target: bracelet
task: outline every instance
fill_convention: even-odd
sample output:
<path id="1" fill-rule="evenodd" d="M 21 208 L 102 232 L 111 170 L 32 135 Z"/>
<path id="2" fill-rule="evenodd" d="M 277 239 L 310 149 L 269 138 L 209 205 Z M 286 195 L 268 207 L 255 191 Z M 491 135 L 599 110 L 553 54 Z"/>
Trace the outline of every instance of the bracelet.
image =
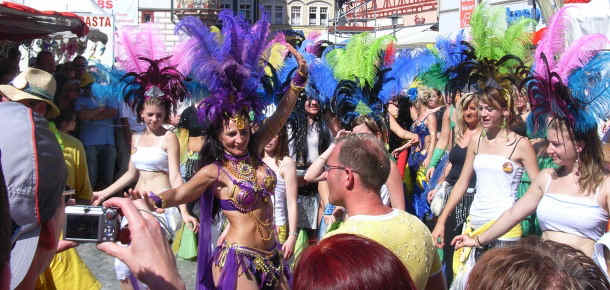
<path id="1" fill-rule="evenodd" d="M 158 208 L 165 208 L 166 206 L 166 201 L 162 199 L 162 198 L 151 191 L 151 192 L 148 193 L 148 197 L 152 199 L 154 203 L 154 205 Z"/>
<path id="2" fill-rule="evenodd" d="M 298 233 L 297 232 L 290 232 L 288 236 L 296 236 L 294 237 L 298 236 Z"/>
<path id="3" fill-rule="evenodd" d="M 479 239 L 479 238 L 478 234 L 475 238 L 475 247 L 478 248 L 482 248 L 482 246 Z"/>
<path id="4" fill-rule="evenodd" d="M 324 211 L 324 215 L 332 215 L 335 208 L 335 205 L 333 205 L 329 203 L 328 203 L 325 208 Z"/>

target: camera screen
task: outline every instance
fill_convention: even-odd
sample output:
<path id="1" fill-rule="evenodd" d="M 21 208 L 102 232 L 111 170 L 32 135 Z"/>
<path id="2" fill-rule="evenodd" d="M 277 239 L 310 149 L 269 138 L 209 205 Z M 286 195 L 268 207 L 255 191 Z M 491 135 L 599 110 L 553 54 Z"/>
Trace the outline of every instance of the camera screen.
<path id="1" fill-rule="evenodd" d="M 98 230 L 99 216 L 95 215 L 73 215 L 69 214 L 66 221 L 67 225 L 65 234 L 63 235 L 67 238 L 87 239 L 92 240 L 97 240 Z"/>

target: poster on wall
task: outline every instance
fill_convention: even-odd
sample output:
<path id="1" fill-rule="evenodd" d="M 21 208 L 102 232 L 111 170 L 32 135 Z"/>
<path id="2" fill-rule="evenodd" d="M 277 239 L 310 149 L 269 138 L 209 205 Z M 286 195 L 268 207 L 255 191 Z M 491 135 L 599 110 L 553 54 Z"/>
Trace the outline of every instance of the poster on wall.
<path id="1" fill-rule="evenodd" d="M 114 23 L 117 28 L 126 25 L 138 25 L 138 0 L 95 0 L 96 4 L 105 12 L 103 13 L 114 15 Z"/>
<path id="2" fill-rule="evenodd" d="M 86 47 L 82 55 L 90 61 L 98 61 L 107 66 L 112 66 L 114 58 L 114 42 L 113 38 L 115 29 L 115 22 L 112 15 L 106 14 L 100 14 L 78 13 L 78 14 L 89 27 L 89 33 L 86 37 Z"/>
<path id="3" fill-rule="evenodd" d="M 470 21 L 473 10 L 476 4 L 475 0 L 460 0 L 460 5 L 459 9 L 460 13 L 460 28 L 464 28 L 469 26 Z"/>

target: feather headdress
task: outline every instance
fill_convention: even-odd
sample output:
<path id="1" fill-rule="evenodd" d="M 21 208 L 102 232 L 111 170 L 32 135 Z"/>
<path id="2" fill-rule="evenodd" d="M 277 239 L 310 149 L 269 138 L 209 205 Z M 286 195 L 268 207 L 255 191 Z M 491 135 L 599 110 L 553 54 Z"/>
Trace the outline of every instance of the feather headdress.
<path id="1" fill-rule="evenodd" d="M 135 87 L 129 88 L 129 82 L 123 78 L 126 73 L 115 68 L 110 68 L 98 63 L 96 65 L 96 70 L 93 74 L 95 81 L 91 86 L 91 92 L 98 103 L 108 105 L 112 104 L 116 105 L 123 101 L 124 92 L 131 89 L 138 89 Z"/>
<path id="2" fill-rule="evenodd" d="M 191 74 L 198 80 L 204 83 L 210 91 L 210 96 L 203 101 L 199 108 L 199 117 L 212 123 L 218 121 L 226 116 L 251 112 L 260 117 L 266 105 L 263 99 L 258 97 L 257 91 L 261 77 L 264 75 L 264 68 L 260 58 L 265 48 L 270 26 L 264 15 L 262 19 L 251 25 L 241 16 L 234 16 L 232 11 L 224 10 L 219 13 L 218 17 L 222 24 L 221 39 L 197 18 L 193 17 L 186 17 L 176 26 L 176 30 L 184 32 L 191 36 L 191 48 L 189 54 L 193 64 Z"/>
<path id="3" fill-rule="evenodd" d="M 471 25 L 472 44 L 475 49 L 477 59 L 483 59 L 498 60 L 507 55 L 513 55 L 518 57 L 523 60 L 530 56 L 531 38 L 530 28 L 533 20 L 526 18 L 522 18 L 509 25 L 506 19 L 504 8 L 497 6 L 490 7 L 485 1 L 474 8 L 471 18 L 470 27 Z"/>
<path id="4" fill-rule="evenodd" d="M 552 71 L 544 53 L 541 54 L 542 63 L 547 70 L 541 75 L 538 68 L 529 78 L 523 82 L 527 89 L 532 109 L 531 117 L 528 121 L 529 131 L 534 132 L 544 131 L 549 117 L 565 121 L 572 132 L 582 133 L 596 127 L 598 120 L 607 118 L 610 112 L 610 52 L 600 52 L 589 63 L 578 69 L 568 78 L 569 87 L 565 86 L 558 72 Z"/>
<path id="5" fill-rule="evenodd" d="M 585 35 L 568 46 L 566 40 L 565 32 L 568 28 L 567 10 L 569 6 L 562 8 L 552 16 L 546 31 L 538 44 L 535 54 L 535 68 L 523 84 L 527 88 L 532 110 L 531 117 L 528 121 L 528 130 L 532 132 L 538 132 L 545 129 L 548 116 L 566 121 L 571 131 L 582 132 L 595 128 L 598 119 L 606 119 L 610 108 L 610 94 L 608 90 L 610 83 L 608 79 L 609 66 L 608 62 L 610 58 L 607 52 L 599 52 L 609 44 L 607 39 L 604 35 L 598 34 Z"/>
<path id="6" fill-rule="evenodd" d="M 377 71 L 376 68 L 382 66 L 383 59 L 380 59 L 380 54 L 394 38 L 390 35 L 385 36 L 375 39 L 366 32 L 353 36 L 344 48 L 337 48 L 333 50 L 326 55 L 327 60 L 333 69 L 336 80 L 358 80 L 359 85 L 363 88 L 367 84 L 371 87 L 375 81 Z"/>
<path id="7" fill-rule="evenodd" d="M 146 24 L 141 26 L 140 31 L 135 28 L 127 27 L 121 28 L 117 35 L 118 44 L 117 65 L 123 71 L 138 73 L 142 73 L 148 70 L 149 62 L 142 59 L 142 57 L 154 60 L 170 57 L 170 54 L 166 51 L 164 41 L 159 37 L 160 33 L 152 24 Z M 163 62 L 161 68 L 171 65 L 169 62 Z"/>
<path id="8" fill-rule="evenodd" d="M 393 98 L 401 94 L 404 90 L 409 88 L 418 75 L 429 70 L 436 60 L 435 56 L 430 52 L 432 51 L 425 49 L 427 50 L 405 50 L 401 51 L 394 61 L 389 70 L 385 75 L 385 81 L 378 97 L 385 103 L 389 102 Z"/>
<path id="9" fill-rule="evenodd" d="M 542 56 L 543 53 L 550 69 L 556 72 L 565 85 L 571 72 L 581 67 L 591 59 L 600 50 L 608 47 L 608 39 L 602 34 L 594 34 L 586 35 L 577 40 L 568 47 L 565 34 L 568 28 L 567 10 L 572 6 L 565 6 L 560 9 L 550 20 L 545 33 L 539 42 L 535 54 L 536 62 L 535 70 L 540 75 L 544 75 L 547 69 Z"/>
<path id="10" fill-rule="evenodd" d="M 171 104 L 172 111 L 176 109 L 176 105 L 178 101 L 182 101 L 189 94 L 184 84 L 184 78 L 182 74 L 172 66 L 161 65 L 168 61 L 169 57 L 157 60 L 149 59 L 141 56 L 140 59 L 148 63 L 146 71 L 140 73 L 136 72 L 130 72 L 124 75 L 122 80 L 126 80 L 128 86 L 124 96 L 127 102 L 138 111 L 142 106 L 146 99 L 153 97 L 157 97 L 162 99 Z"/>

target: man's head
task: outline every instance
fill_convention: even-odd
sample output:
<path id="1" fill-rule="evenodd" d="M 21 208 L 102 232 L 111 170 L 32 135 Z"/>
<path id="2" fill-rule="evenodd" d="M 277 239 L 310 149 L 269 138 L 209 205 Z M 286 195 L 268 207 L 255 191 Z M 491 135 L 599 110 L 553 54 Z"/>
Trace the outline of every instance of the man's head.
<path id="1" fill-rule="evenodd" d="M 37 55 L 36 60 L 36 67 L 47 72 L 52 74 L 55 73 L 56 69 L 56 65 L 53 54 L 51 52 L 47 51 L 42 51 Z"/>
<path id="2" fill-rule="evenodd" d="M 34 68 L 29 68 L 14 78 L 10 85 L 0 85 L 0 92 L 5 96 L 12 101 L 19 102 L 29 107 L 35 112 L 49 119 L 53 119 L 59 115 L 59 109 L 53 102 L 56 89 L 56 82 L 54 77 L 49 72 Z"/>
<path id="3" fill-rule="evenodd" d="M 76 76 L 76 79 L 80 80 L 85 73 L 88 65 L 88 61 L 85 57 L 78 55 L 80 56 L 75 57 L 73 61 L 73 65 L 75 69 L 76 73 L 75 78 Z"/>
<path id="4" fill-rule="evenodd" d="M 13 102 L 0 103 L 0 140 L 11 140 L 6 142 L 0 142 L 0 159 L 7 189 L 10 215 L 11 231 L 10 240 L 12 247 L 10 259 L 11 279 L 10 289 L 14 289 L 22 283 L 31 283 L 49 264 L 56 251 L 59 236 L 65 222 L 63 192 L 67 175 L 63 155 L 54 135 L 49 129 L 49 125 L 46 120 L 21 104 Z"/>
<path id="5" fill-rule="evenodd" d="M 356 194 L 367 192 L 374 192 L 378 194 L 382 186 L 386 181 L 389 175 L 390 169 L 390 162 L 383 145 L 375 135 L 363 133 L 361 134 L 351 134 L 336 140 L 336 146 L 329 157 L 326 164 L 326 176 L 330 192 L 329 201 L 334 204 L 343 205 L 346 198 L 349 198 L 350 191 Z"/>

